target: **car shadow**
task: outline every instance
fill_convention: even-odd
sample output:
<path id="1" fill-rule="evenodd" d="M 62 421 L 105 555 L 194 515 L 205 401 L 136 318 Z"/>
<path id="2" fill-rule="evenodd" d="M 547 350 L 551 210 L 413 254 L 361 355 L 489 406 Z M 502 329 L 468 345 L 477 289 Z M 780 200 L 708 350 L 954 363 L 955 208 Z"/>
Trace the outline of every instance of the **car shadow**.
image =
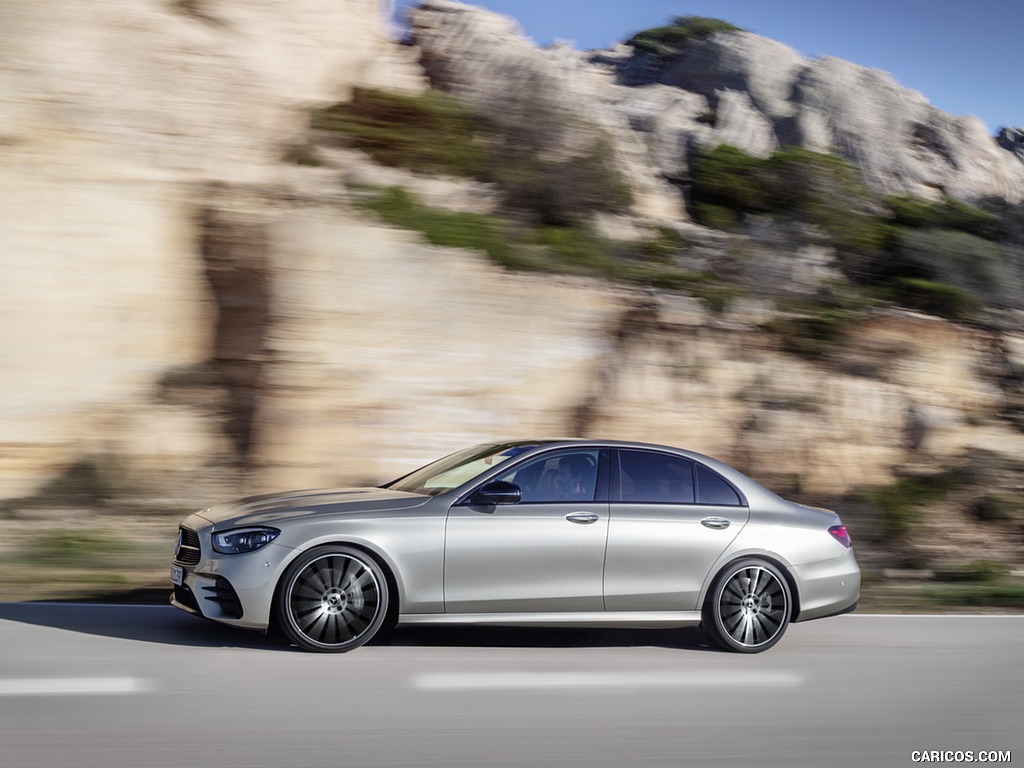
<path id="1" fill-rule="evenodd" d="M 266 633 L 230 627 L 187 614 L 168 605 L 25 602 L 21 603 L 0 603 L 0 621 L 9 621 L 99 636 L 179 646 L 218 648 L 242 648 L 299 652 L 284 637 L 275 632 Z M 666 629 L 565 629 L 458 625 L 430 626 L 417 625 L 394 628 L 374 639 L 370 644 L 410 647 L 604 648 L 650 646 L 695 651 L 713 650 L 698 628 Z"/>
<path id="2" fill-rule="evenodd" d="M 511 647 L 576 648 L 659 647 L 698 651 L 714 650 L 698 627 L 668 629 L 549 628 L 454 625 L 434 626 L 418 625 L 401 627 L 393 630 L 379 642 L 390 645 L 436 647 Z"/>

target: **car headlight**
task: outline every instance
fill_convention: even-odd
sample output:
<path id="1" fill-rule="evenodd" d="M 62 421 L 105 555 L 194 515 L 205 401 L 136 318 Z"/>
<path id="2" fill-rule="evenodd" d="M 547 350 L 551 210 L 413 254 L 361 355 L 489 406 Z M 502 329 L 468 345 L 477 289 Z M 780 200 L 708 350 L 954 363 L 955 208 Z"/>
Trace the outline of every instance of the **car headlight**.
<path id="1" fill-rule="evenodd" d="M 278 537 L 280 533 L 278 529 L 267 527 L 253 527 L 230 530 L 214 534 L 212 538 L 213 547 L 216 552 L 224 554 L 238 554 L 252 552 L 260 549 L 268 544 Z"/>

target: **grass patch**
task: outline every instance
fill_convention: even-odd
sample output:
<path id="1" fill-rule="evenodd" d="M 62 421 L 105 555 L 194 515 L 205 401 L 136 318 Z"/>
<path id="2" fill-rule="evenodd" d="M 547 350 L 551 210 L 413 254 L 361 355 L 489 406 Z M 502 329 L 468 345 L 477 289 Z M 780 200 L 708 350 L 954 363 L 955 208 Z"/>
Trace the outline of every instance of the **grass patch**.
<path id="1" fill-rule="evenodd" d="M 152 560 L 154 554 L 153 547 L 138 542 L 130 541 L 110 533 L 93 530 L 65 530 L 48 531 L 35 537 L 29 545 L 19 550 L 7 559 L 12 562 L 51 569 L 68 570 L 119 569 L 133 565 L 140 566 Z"/>
<path id="2" fill-rule="evenodd" d="M 473 249 L 485 252 L 493 261 L 506 266 L 526 269 L 540 267 L 527 259 L 522 259 L 509 244 L 503 231 L 502 218 L 490 215 L 450 211 L 424 206 L 410 193 L 400 187 L 391 187 L 361 200 L 360 205 L 378 215 L 383 221 L 404 228 L 418 231 L 431 243 L 438 246 Z"/>
<path id="3" fill-rule="evenodd" d="M 673 256 L 688 245 L 674 230 L 660 230 L 654 238 L 638 242 L 625 242 L 604 238 L 587 226 L 534 226 L 502 216 L 449 211 L 425 206 L 403 188 L 391 187 L 366 196 L 359 204 L 388 223 L 419 232 L 433 245 L 480 250 L 496 263 L 510 269 L 590 276 L 691 294 L 703 299 L 713 311 L 720 311 L 739 291 L 723 283 L 713 275 L 682 270 L 675 266 Z"/>
<path id="4" fill-rule="evenodd" d="M 1024 584 L 998 583 L 946 583 L 926 586 L 921 589 L 922 596 L 935 604 L 950 606 L 968 606 L 1024 609 Z"/>

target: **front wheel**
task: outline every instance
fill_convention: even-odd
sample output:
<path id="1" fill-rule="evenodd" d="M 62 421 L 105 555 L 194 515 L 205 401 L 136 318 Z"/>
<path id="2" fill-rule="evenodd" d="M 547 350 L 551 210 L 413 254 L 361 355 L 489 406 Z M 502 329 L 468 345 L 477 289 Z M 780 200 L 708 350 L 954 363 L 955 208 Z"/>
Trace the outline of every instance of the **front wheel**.
<path id="1" fill-rule="evenodd" d="M 298 558 L 285 572 L 278 592 L 276 609 L 280 627 L 287 637 L 302 649 L 321 652 L 345 652 L 363 645 L 377 633 L 386 618 L 389 598 L 387 581 L 380 567 L 372 557 L 355 548 L 331 545 L 313 549 Z"/>
<path id="2" fill-rule="evenodd" d="M 786 579 L 776 567 L 764 560 L 750 558 L 731 565 L 720 573 L 706 598 L 702 612 L 702 628 L 709 639 L 716 645 L 726 650 L 744 653 L 758 653 L 772 647 L 780 640 L 788 625 L 791 612 L 791 595 Z"/>

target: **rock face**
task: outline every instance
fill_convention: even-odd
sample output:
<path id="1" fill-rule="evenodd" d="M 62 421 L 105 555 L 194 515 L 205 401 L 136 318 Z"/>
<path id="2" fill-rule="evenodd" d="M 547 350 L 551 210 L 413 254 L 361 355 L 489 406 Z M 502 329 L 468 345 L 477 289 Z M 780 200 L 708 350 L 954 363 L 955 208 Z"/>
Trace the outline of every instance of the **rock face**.
<path id="1" fill-rule="evenodd" d="M 455 2 L 437 1 L 418 8 L 410 14 L 414 41 L 421 51 L 421 62 L 432 81 L 484 110 L 495 112 L 509 108 L 509 97 L 525 92 L 531 97 L 541 96 L 547 104 L 578 120 L 581 116 L 592 127 L 613 138 L 614 158 L 610 158 L 626 176 L 637 200 L 636 210 L 643 215 L 676 219 L 686 217 L 677 193 L 660 178 L 659 168 L 652 163 L 641 135 L 629 129 L 630 114 L 613 109 L 594 109 L 608 99 L 615 102 L 633 97 L 630 89 L 615 85 L 613 72 L 590 65 L 586 55 L 563 44 L 541 51 L 522 32 L 514 20 Z M 691 119 L 695 119 L 706 106 L 697 101 L 686 105 L 669 105 L 696 109 Z M 678 149 L 670 146 L 665 153 L 669 162 Z"/>
<path id="2" fill-rule="evenodd" d="M 805 147 L 835 151 L 857 164 L 870 185 L 886 194 L 909 193 L 929 198 L 943 193 L 959 199 L 975 199 L 992 195 L 1017 202 L 1024 196 L 1024 166 L 996 144 L 978 118 L 952 116 L 931 106 L 919 93 L 900 87 L 888 74 L 829 57 L 809 62 L 794 83 L 796 138 Z"/>
<path id="3" fill-rule="evenodd" d="M 571 434 L 645 439 L 690 446 L 737 462 L 762 478 L 825 492 L 883 480 L 904 454 L 900 426 L 910 407 L 929 428 L 923 446 L 943 456 L 980 442 L 1024 455 L 1021 439 L 992 415 L 1000 409 L 1000 390 L 986 374 L 991 336 L 918 316 L 892 316 L 863 322 L 848 343 L 854 360 L 838 369 L 787 354 L 779 338 L 760 329 L 772 308 L 735 301 L 713 314 L 695 298 L 646 296 L 593 280 L 507 273 L 476 253 L 432 247 L 410 232 L 382 227 L 353 204 L 360 182 L 405 183 L 402 176 L 336 155 L 330 168 L 305 168 L 281 162 L 290 143 L 305 140 L 305 108 L 343 97 L 357 84 L 413 90 L 423 87 L 422 73 L 385 34 L 378 2 L 234 0 L 7 0 L 0 32 L 0 145 L 5 189 L 0 199 L 0 263 L 5 291 L 0 313 L 0 500 L 35 495 L 87 460 L 129 494 L 190 506 L 256 488 L 380 481 L 464 444 L 504 437 Z M 526 78 L 616 138 L 615 156 L 640 190 L 640 211 L 679 223 L 679 199 L 664 178 L 681 179 L 691 144 L 729 140 L 766 154 L 781 140 L 782 126 L 832 136 L 829 109 L 800 123 L 803 106 L 787 96 L 786 82 L 799 80 L 808 100 L 822 89 L 793 54 L 772 72 L 754 65 L 777 48 L 753 36 L 710 41 L 704 54 L 712 80 L 720 59 L 730 75 L 717 84 L 686 91 L 673 81 L 626 85 L 620 76 L 631 55 L 621 50 L 586 55 L 563 46 L 540 52 L 507 20 L 454 3 L 430 2 L 414 18 L 428 72 L 465 96 L 482 101 Z M 753 221 L 760 246 L 735 256 L 737 270 L 753 282 L 813 287 L 834 275 L 831 255 L 812 245 L 790 254 L 787 231 Z M 467 209 L 489 203 L 478 187 L 418 179 L 409 186 Z M 1000 339 L 1015 366 L 1021 340 Z M 706 269 L 695 246 L 693 270 Z"/>
<path id="4" fill-rule="evenodd" d="M 999 145 L 1003 148 L 1012 152 L 1024 163 L 1024 128 L 1015 128 L 1003 127 L 997 138 Z"/>
<path id="5" fill-rule="evenodd" d="M 544 86 L 555 101 L 570 103 L 615 136 L 635 175 L 656 174 L 671 179 L 685 179 L 687 157 L 694 147 L 730 144 L 761 157 L 786 144 L 839 154 L 859 165 L 868 184 L 885 193 L 910 193 L 931 198 L 944 194 L 967 200 L 996 195 L 1015 203 L 1024 199 L 1024 165 L 1012 153 L 1019 150 L 1019 134 L 1005 132 L 998 145 L 978 118 L 952 116 L 931 106 L 921 94 L 900 86 L 888 74 L 834 58 L 806 59 L 782 44 L 746 32 L 722 33 L 688 43 L 679 55 L 663 59 L 625 47 L 582 54 L 562 46 L 542 51 L 529 43 L 511 20 L 450 0 L 429 0 L 412 14 L 413 37 L 422 50 L 428 73 L 437 85 L 485 103 L 505 86 L 528 75 Z"/>
<path id="6" fill-rule="evenodd" d="M 233 453 L 209 407 L 220 388 L 198 399 L 180 386 L 209 380 L 195 372 L 211 360 L 259 353 L 218 350 L 218 283 L 209 274 L 248 274 L 238 263 L 215 262 L 216 248 L 203 249 L 203 218 L 229 198 L 235 185 L 260 185 L 277 195 L 285 148 L 304 134 L 308 104 L 344 98 L 355 84 L 388 84 L 395 88 L 422 89 L 421 72 L 385 34 L 378 2 L 339 3 L 332 0 L 301 0 L 283 5 L 265 0 L 95 0 L 5 1 L 0 32 L 0 149 L 3 155 L 4 194 L 0 198 L 0 269 L 6 286 L 0 314 L 0 495 L 25 495 L 82 456 L 110 457 L 122 474 L 154 477 L 153 469 L 183 478 L 224 460 Z M 220 225 L 218 238 L 231 240 L 241 230 Z"/>

